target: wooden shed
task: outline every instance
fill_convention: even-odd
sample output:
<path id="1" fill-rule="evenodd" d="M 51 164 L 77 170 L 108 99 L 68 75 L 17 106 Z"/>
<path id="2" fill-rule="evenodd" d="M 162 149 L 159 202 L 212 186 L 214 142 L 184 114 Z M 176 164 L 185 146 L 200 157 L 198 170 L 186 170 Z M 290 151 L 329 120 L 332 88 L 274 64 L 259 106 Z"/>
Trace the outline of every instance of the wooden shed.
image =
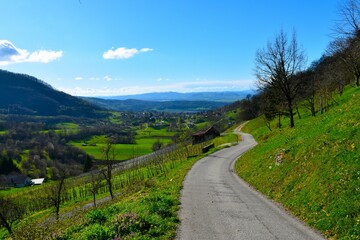
<path id="1" fill-rule="evenodd" d="M 216 137 L 220 136 L 220 132 L 213 126 L 204 131 L 196 133 L 192 135 L 192 141 L 193 145 L 196 144 L 211 140 L 212 139 Z"/>

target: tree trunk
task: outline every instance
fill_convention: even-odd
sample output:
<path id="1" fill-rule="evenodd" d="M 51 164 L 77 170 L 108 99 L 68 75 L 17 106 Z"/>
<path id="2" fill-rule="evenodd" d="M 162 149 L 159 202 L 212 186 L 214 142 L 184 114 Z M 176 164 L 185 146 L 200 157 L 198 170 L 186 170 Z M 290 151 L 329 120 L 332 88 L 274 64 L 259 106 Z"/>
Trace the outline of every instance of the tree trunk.
<path id="1" fill-rule="evenodd" d="M 290 127 L 293 128 L 294 126 L 294 121 L 293 110 L 291 106 L 289 108 L 290 122 Z"/>
<path id="2" fill-rule="evenodd" d="M 112 200 L 114 198 L 113 194 L 112 185 L 111 181 L 108 182 L 109 192 Z"/>
<path id="3" fill-rule="evenodd" d="M 315 107 L 313 103 L 311 106 L 311 112 L 313 117 L 317 116 L 316 115 Z"/>
<path id="4" fill-rule="evenodd" d="M 94 190 L 93 195 L 93 202 L 95 208 L 96 206 L 96 194 Z"/>
<path id="5" fill-rule="evenodd" d="M 271 121 L 266 121 L 266 125 L 269 130 L 272 131 L 271 126 Z M 239 141 L 239 140 L 238 138 L 238 143 Z M 237 137 L 239 138 L 239 136 Z"/>
<path id="6" fill-rule="evenodd" d="M 297 103 L 296 106 L 296 111 L 299 119 L 301 119 L 301 117 L 298 107 Z"/>
<path id="7" fill-rule="evenodd" d="M 360 75 L 356 75 L 356 79 L 355 83 L 356 87 L 359 87 L 360 85 L 359 81 L 360 77 Z"/>
<path id="8" fill-rule="evenodd" d="M 281 129 L 281 111 L 278 111 L 278 125 L 277 123 L 279 129 L 280 127 Z"/>
<path id="9" fill-rule="evenodd" d="M 61 202 L 61 195 L 63 186 L 65 179 L 65 177 L 62 177 L 60 180 L 59 185 L 57 190 L 58 190 L 56 198 L 55 209 L 56 207 L 56 218 L 58 221 L 59 217 L 59 214 Z"/>
<path id="10" fill-rule="evenodd" d="M 323 103 L 322 98 L 323 98 L 321 94 L 320 99 L 320 113 L 323 114 Z"/>

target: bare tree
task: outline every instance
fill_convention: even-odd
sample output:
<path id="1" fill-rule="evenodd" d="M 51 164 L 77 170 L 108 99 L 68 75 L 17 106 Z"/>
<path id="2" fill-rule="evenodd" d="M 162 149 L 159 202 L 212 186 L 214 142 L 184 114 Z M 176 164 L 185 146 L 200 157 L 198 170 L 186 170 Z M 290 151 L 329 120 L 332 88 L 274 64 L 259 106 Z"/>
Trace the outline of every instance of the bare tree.
<path id="1" fill-rule="evenodd" d="M 62 197 L 64 190 L 65 183 L 65 179 L 66 175 L 64 171 L 60 171 L 61 173 L 60 179 L 57 182 L 57 183 L 51 186 L 50 186 L 46 189 L 47 197 L 48 200 L 52 205 L 55 209 L 56 219 L 59 219 L 59 215 L 60 207 L 62 203 Z"/>
<path id="2" fill-rule="evenodd" d="M 319 78 L 319 74 L 316 70 L 315 68 L 317 63 L 313 63 L 312 65 L 307 71 L 303 72 L 303 80 L 304 82 L 300 96 L 300 101 L 302 101 L 302 105 L 306 108 L 311 111 L 311 116 L 315 117 L 316 115 L 316 99 L 319 83 L 318 85 Z"/>
<path id="3" fill-rule="evenodd" d="M 347 37 L 352 37 L 357 35 L 360 29 L 360 4 L 358 0 L 348 0 L 342 4 L 339 9 L 339 18 L 336 22 L 333 30 L 336 35 L 342 37 L 349 38 Z"/>
<path id="4" fill-rule="evenodd" d="M 21 219 L 25 212 L 25 207 L 11 199 L 7 199 L 1 196 L 0 197 L 0 225 L 4 227 L 5 227 L 9 234 L 12 234 L 12 227 L 13 223 Z"/>
<path id="5" fill-rule="evenodd" d="M 354 76 L 355 84 L 357 87 L 360 86 L 359 79 L 360 81 L 360 34 L 359 32 L 359 36 L 355 36 L 350 38 L 338 38 L 331 42 L 327 50 L 328 54 L 340 59 L 344 64 L 349 72 Z"/>
<path id="6" fill-rule="evenodd" d="M 112 187 L 112 174 L 113 166 L 115 163 L 115 159 L 116 155 L 115 154 L 115 150 L 111 139 L 108 139 L 105 145 L 102 149 L 102 153 L 105 159 L 106 168 L 101 170 L 101 172 L 105 179 L 108 186 L 109 192 L 112 199 L 114 198 Z"/>
<path id="7" fill-rule="evenodd" d="M 340 58 L 345 65 L 349 72 L 354 76 L 355 80 L 355 84 L 357 87 L 360 86 L 360 24 L 360 4 L 359 0 L 348 0 L 339 8 L 339 19 L 336 23 L 334 29 L 335 36 L 335 40 L 331 42 L 327 50 L 330 55 Z"/>
<path id="8" fill-rule="evenodd" d="M 305 62 L 305 55 L 298 45 L 295 32 L 292 36 L 289 42 L 289 40 L 283 29 L 275 38 L 274 43 L 268 42 L 267 47 L 257 51 L 255 60 L 256 64 L 256 75 L 259 87 L 264 89 L 270 87 L 277 90 L 277 92 L 283 95 L 278 97 L 285 99 L 290 119 L 290 127 L 294 127 L 294 102 L 300 86 L 300 81 L 297 79 L 296 74 L 301 71 Z"/>
<path id="9" fill-rule="evenodd" d="M 96 194 L 97 194 L 99 189 L 101 186 L 101 179 L 99 175 L 96 171 L 92 171 L 94 172 L 91 172 L 91 186 L 90 190 L 93 196 L 93 202 L 95 208 L 96 206 Z"/>
<path id="10" fill-rule="evenodd" d="M 178 138 L 176 139 L 176 143 L 181 145 L 185 150 L 186 154 L 186 158 L 188 158 L 190 155 L 190 151 L 189 146 L 191 145 L 192 133 L 190 129 L 188 128 L 189 129 L 184 129 L 180 134 Z"/>

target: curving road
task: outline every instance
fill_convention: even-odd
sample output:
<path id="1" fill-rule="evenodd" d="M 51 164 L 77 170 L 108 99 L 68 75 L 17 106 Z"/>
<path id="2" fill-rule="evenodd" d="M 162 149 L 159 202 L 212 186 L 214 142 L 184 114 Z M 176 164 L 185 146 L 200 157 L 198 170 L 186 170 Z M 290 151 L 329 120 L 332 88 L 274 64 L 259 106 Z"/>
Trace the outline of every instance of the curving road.
<path id="1" fill-rule="evenodd" d="M 187 240 L 198 239 L 224 239 L 228 240 L 235 239 L 242 239 L 246 240 L 253 239 L 259 240 L 282 239 L 286 240 L 325 239 L 310 229 L 253 189 L 233 172 L 233 167 L 236 159 L 242 154 L 257 144 L 252 136 L 238 131 L 242 136 L 243 141 L 237 145 L 217 152 L 206 157 L 196 163 L 186 177 L 183 186 L 181 201 L 181 207 L 179 215 L 181 222 L 177 232 L 177 239 L 183 239 Z"/>

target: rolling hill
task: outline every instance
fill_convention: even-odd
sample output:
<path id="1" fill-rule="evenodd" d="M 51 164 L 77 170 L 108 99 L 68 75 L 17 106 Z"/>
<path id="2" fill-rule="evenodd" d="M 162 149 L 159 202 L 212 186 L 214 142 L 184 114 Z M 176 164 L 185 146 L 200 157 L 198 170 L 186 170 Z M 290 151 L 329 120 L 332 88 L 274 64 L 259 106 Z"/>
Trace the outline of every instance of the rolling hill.
<path id="1" fill-rule="evenodd" d="M 85 101 L 84 100 L 56 90 L 49 85 L 38 79 L 29 75 L 13 73 L 8 71 L 0 70 L 0 114 L 16 114 L 25 115 L 48 116 L 59 116 L 61 115 L 75 117 L 99 117 L 104 116 L 104 111 L 99 107 L 93 105 Z"/>

